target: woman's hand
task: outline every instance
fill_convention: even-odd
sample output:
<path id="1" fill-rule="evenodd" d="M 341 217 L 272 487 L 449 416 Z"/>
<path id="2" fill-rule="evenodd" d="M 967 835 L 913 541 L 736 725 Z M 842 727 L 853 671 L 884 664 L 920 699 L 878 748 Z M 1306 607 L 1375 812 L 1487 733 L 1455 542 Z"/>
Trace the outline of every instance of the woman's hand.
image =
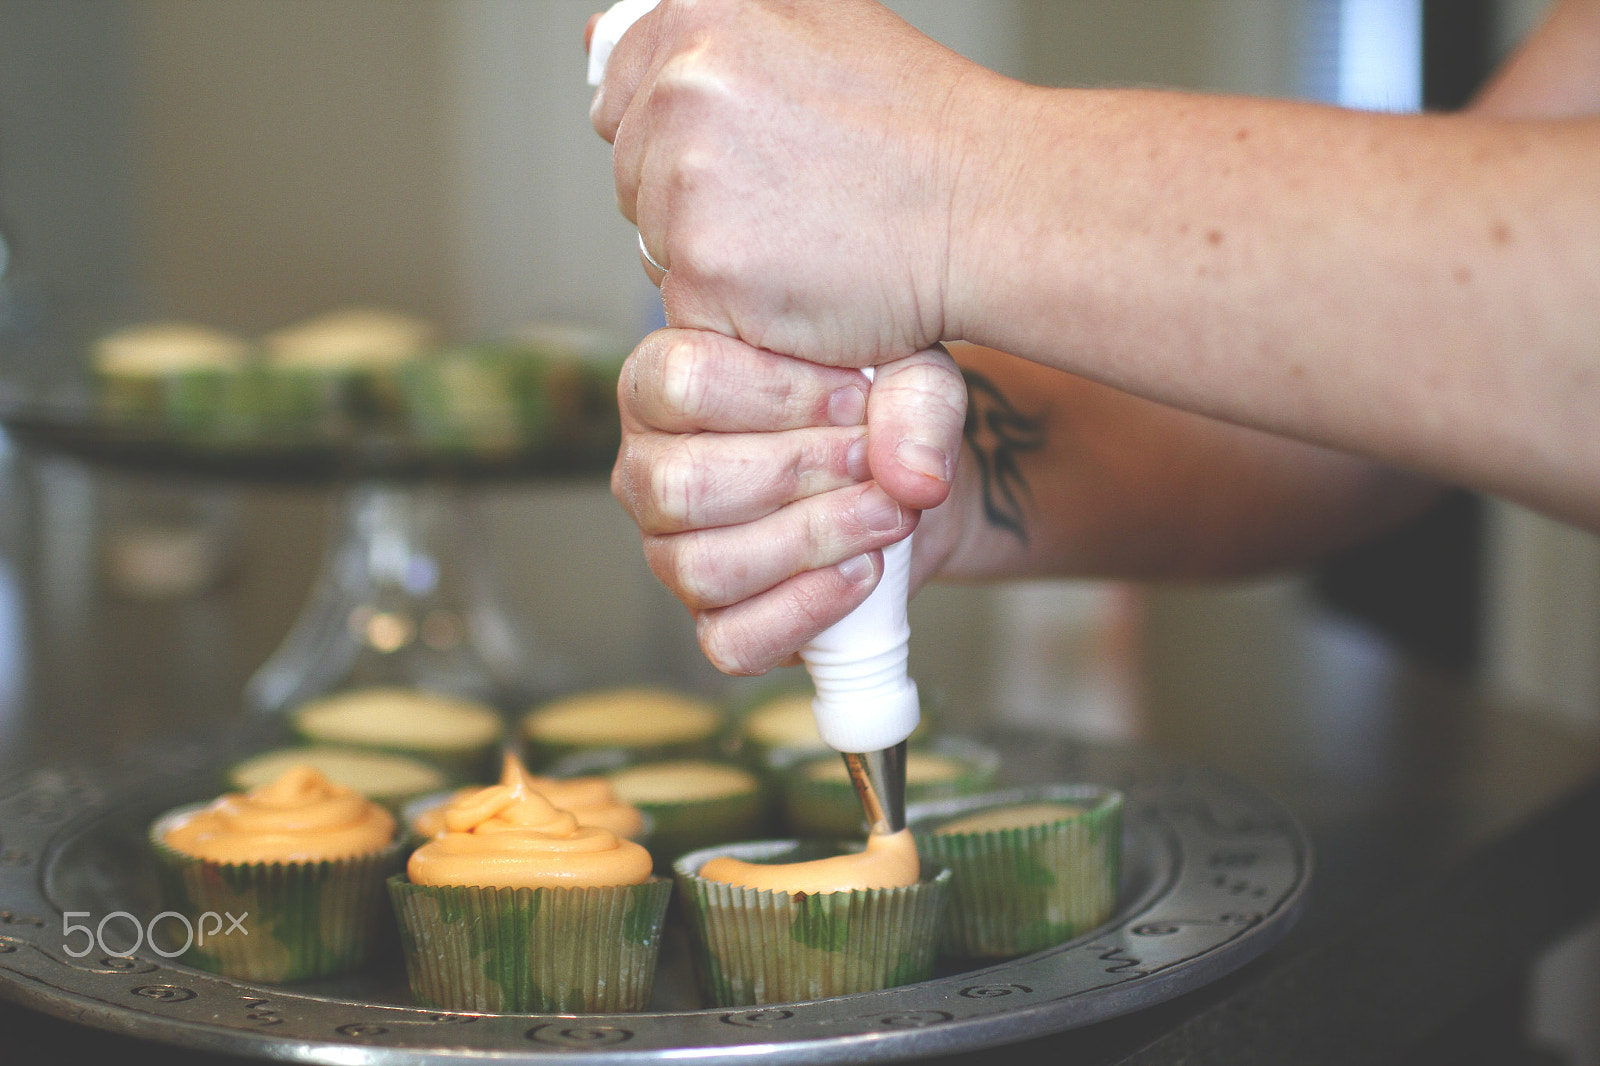
<path id="1" fill-rule="evenodd" d="M 673 326 L 711 330 L 758 347 L 836 366 L 870 366 L 926 349 L 948 334 L 944 311 L 957 177 L 972 148 L 962 132 L 981 113 L 969 91 L 960 111 L 964 125 L 952 123 L 946 104 L 959 85 L 1003 81 L 922 35 L 882 7 L 850 0 L 667 0 L 622 36 L 590 112 L 596 130 L 614 145 L 614 173 L 620 209 L 638 225 L 648 256 L 667 271 L 646 267 L 660 286 L 669 321 Z"/>
<path id="2" fill-rule="evenodd" d="M 793 660 L 800 646 L 864 601 L 882 574 L 881 549 L 924 527 L 914 547 L 913 585 L 935 569 L 953 545 L 945 509 L 922 515 L 948 497 L 959 455 L 966 394 L 960 373 L 942 348 L 881 364 L 873 381 L 854 369 L 824 366 L 768 351 L 704 330 L 665 329 L 648 336 L 626 363 L 618 389 L 624 440 L 612 475 L 612 491 L 641 529 L 647 561 L 660 579 L 695 614 L 700 645 L 715 666 L 731 674 L 757 674 Z"/>

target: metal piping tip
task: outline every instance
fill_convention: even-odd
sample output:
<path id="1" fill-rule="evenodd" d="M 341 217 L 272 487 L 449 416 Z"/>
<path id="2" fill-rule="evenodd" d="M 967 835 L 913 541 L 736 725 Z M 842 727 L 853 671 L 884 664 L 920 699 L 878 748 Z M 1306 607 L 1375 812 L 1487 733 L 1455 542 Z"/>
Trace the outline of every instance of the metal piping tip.
<path id="1" fill-rule="evenodd" d="M 842 753 L 851 779 L 862 805 L 870 832 L 876 834 L 895 833 L 905 828 L 905 776 L 906 742 L 902 741 L 892 748 L 864 753 Z"/>

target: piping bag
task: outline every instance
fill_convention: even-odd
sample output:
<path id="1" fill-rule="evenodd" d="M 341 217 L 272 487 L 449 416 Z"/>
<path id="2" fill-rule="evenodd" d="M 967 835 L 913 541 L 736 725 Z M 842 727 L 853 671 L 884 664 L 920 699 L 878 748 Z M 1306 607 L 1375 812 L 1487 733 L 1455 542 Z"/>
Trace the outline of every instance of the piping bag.
<path id="1" fill-rule="evenodd" d="M 908 606 L 911 536 L 883 550 L 884 570 L 878 586 L 853 612 L 813 639 L 800 653 L 816 688 L 813 709 L 822 741 L 842 754 L 872 833 L 885 835 L 905 828 L 905 742 L 921 720 L 917 688 L 906 672 L 909 640 Z M 659 0 L 619 0 L 597 20 L 590 40 L 588 84 L 599 85 L 614 46 L 632 24 L 655 7 Z"/>

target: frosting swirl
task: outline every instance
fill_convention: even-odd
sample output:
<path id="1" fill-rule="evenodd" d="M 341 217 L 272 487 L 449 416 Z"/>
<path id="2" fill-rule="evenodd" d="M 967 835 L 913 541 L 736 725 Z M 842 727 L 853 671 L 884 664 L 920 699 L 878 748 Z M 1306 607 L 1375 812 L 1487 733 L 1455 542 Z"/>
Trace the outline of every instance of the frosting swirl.
<path id="1" fill-rule="evenodd" d="M 516 781 L 475 790 L 452 800 L 443 811 L 444 830 L 412 854 L 406 870 L 411 881 L 418 884 L 499 887 L 593 887 L 643 883 L 651 877 L 652 860 L 645 848 L 599 826 L 580 826 L 572 812 L 561 810 L 529 785 L 523 774 Z"/>
<path id="2" fill-rule="evenodd" d="M 230 793 L 176 821 L 163 832 L 163 842 L 181 853 L 222 863 L 307 862 L 354 857 L 381 851 L 394 837 L 395 819 L 387 810 L 352 789 L 331 782 L 311 766 L 294 766 L 276 779 L 246 793 Z"/>
<path id="3" fill-rule="evenodd" d="M 765 891 L 816 894 L 867 889 L 897 888 L 916 884 L 920 876 L 920 864 L 913 837 L 909 829 L 890 834 L 870 834 L 864 850 L 808 861 L 792 863 L 752 863 L 721 855 L 704 863 L 697 873 L 702 878 Z"/>
<path id="4" fill-rule="evenodd" d="M 504 757 L 500 784 L 510 786 L 521 782 L 529 789 L 540 794 L 558 808 L 572 813 L 580 825 L 606 828 L 622 837 L 637 838 L 644 830 L 644 817 L 637 808 L 619 799 L 608 780 L 598 775 L 563 779 L 531 775 L 515 755 L 508 752 Z M 411 829 L 419 836 L 432 837 L 444 831 L 446 802 L 416 814 L 411 820 Z M 467 788 L 457 792 L 451 799 L 458 799 L 476 792 L 478 788 Z"/>

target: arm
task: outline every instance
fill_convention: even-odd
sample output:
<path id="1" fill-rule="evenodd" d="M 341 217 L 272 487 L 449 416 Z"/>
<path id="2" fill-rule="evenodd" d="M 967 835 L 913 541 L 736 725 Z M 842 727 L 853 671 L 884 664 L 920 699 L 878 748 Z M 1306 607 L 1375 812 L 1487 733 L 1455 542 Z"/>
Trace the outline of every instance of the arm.
<path id="1" fill-rule="evenodd" d="M 1098 139 L 1143 108 L 1164 136 L 1128 129 L 1146 154 L 1084 202 L 1100 208 L 1142 165 L 1160 172 L 1173 153 L 1218 147 L 1179 120 L 1192 103 L 1215 120 L 1263 108 L 1250 149 L 1278 184 L 1261 195 L 1309 211 L 1307 182 L 1336 202 L 1361 201 L 1314 177 L 1319 138 L 1296 134 L 1303 120 L 1376 149 L 1393 124 L 1416 123 L 1421 144 L 1459 120 L 1354 116 L 1326 109 L 1177 95 L 1052 93 L 1015 87 L 948 55 L 871 5 L 849 8 L 848 39 L 871 40 L 844 80 L 861 70 L 906 74 L 919 87 L 942 84 L 947 94 L 921 92 L 877 132 L 863 172 L 840 171 L 855 134 L 879 121 L 895 77 L 852 83 L 830 97 L 835 81 L 809 70 L 840 50 L 842 42 L 802 21 L 829 46 L 796 66 L 850 136 L 829 142 L 828 125 L 750 106 L 783 63 L 768 55 L 750 92 L 728 91 L 732 130 L 699 110 L 719 103 L 694 65 L 718 59 L 713 40 L 687 59 L 662 42 L 686 27 L 648 18 L 612 58 L 617 78 L 595 101 L 597 129 L 616 139 L 619 201 L 672 270 L 661 284 L 670 319 L 693 330 L 669 330 L 646 341 L 631 362 L 622 388 L 625 442 L 613 486 L 642 531 L 654 569 L 698 618 L 702 645 L 719 668 L 760 673 L 853 607 L 877 580 L 877 548 L 906 535 L 918 513 L 950 494 L 950 503 L 921 515 L 914 581 L 1057 572 L 1140 577 L 1227 576 L 1295 565 L 1409 516 L 1437 497 L 1429 478 L 1318 445 L 1318 437 L 1479 484 L 1489 446 L 1455 438 L 1461 431 L 1427 395 L 1420 430 L 1404 433 L 1416 413 L 1399 402 L 1412 393 L 1352 389 L 1343 374 L 1423 374 L 1427 391 L 1449 385 L 1434 327 L 1480 355 L 1484 340 L 1448 320 L 1419 330 L 1411 302 L 1390 311 L 1393 329 L 1373 329 L 1386 296 L 1338 305 L 1319 333 L 1262 297 L 1275 290 L 1290 305 L 1327 294 L 1297 292 L 1311 275 L 1272 276 L 1293 262 L 1294 242 L 1245 216 L 1213 246 L 1207 229 L 1186 244 L 1173 232 L 1140 234 L 1166 207 L 1130 196 L 1126 264 L 1121 247 L 1085 253 L 1089 279 L 1061 294 L 1043 291 L 1033 252 L 1053 241 L 1082 240 L 1092 229 L 1069 204 L 1069 222 L 993 210 L 1001 220 L 1033 217 L 1040 230 L 1027 255 L 994 258 L 987 282 L 1002 278 L 1039 305 L 1019 303 L 1008 291 L 956 329 L 951 311 L 959 281 L 984 276 L 918 265 L 943 263 L 951 200 L 908 193 L 938 187 L 946 159 L 974 169 L 979 158 L 986 181 L 1049 193 L 1059 183 L 1031 166 L 1094 155 Z M 1079 144 L 1062 139 L 1008 165 L 979 130 L 963 154 L 948 144 L 955 96 L 1005 91 L 1106 107 Z M 994 388 L 978 388 L 979 403 L 1009 405 L 1027 423 L 996 466 L 995 440 L 963 448 L 961 378 L 946 363 L 903 355 L 935 337 L 988 332 L 1031 349 L 1032 364 L 973 347 L 957 353 Z M 1525 72 L 1549 63 L 1549 30 L 1536 39 L 1481 102 L 1485 110 L 1535 106 Z M 781 57 L 805 52 L 794 25 L 761 23 L 772 12 L 746 2 L 739 29 L 788 40 Z M 714 131 L 719 166 L 709 173 L 670 166 L 672 152 Z M 1062 372 L 1067 367 L 1284 435 L 1181 411 Z M 815 365 L 890 364 L 871 392 L 871 409 L 829 398 L 865 384 L 847 371 Z M 1238 195 L 1217 169 L 1164 196 Z M 906 464 L 897 445 L 907 440 L 955 471 L 953 481 Z M 1579 98 L 1600 84 L 1600 63 L 1556 81 Z M 1208 283 L 1195 258 L 1227 251 L 1238 260 Z M 1324 270 L 1347 249 L 1317 244 L 1302 265 Z M 804 153 L 783 159 L 777 130 L 802 129 Z M 864 519 L 864 501 L 906 508 L 878 526 Z M 1532 307 L 1550 320 L 1573 283 L 1538 298 Z M 1403 271 L 1385 282 L 1426 296 L 1430 282 Z M 1556 356 L 1536 329 L 1513 350 Z M 1207 296 L 1185 305 L 1169 291 L 1186 278 Z M 746 41 L 719 58 L 733 68 L 760 50 Z M 633 108 L 631 89 L 648 81 L 651 107 Z M 1597 0 L 1568 0 L 1560 12 L 1600 10 Z M 1361 258 L 1356 280 L 1371 279 L 1376 263 Z M 1392 136 L 1383 142 L 1391 167 L 1401 166 Z M 762 352 L 758 345 L 801 353 L 803 361 Z M 911 153 L 908 167 L 885 166 L 881 159 Z M 692 187 L 707 181 L 715 193 L 701 203 Z M 1416 209 L 1452 198 L 1414 195 Z M 816 196 L 785 183 L 814 179 Z M 993 472 L 1004 466 L 1011 481 L 1001 492 Z M 1243 235 L 1266 243 L 1245 255 Z"/>
<path id="2" fill-rule="evenodd" d="M 834 0 L 777 5 L 667 2 L 622 39 L 592 113 L 599 131 L 614 140 L 619 202 L 669 273 L 661 285 L 670 320 L 810 360 L 857 366 L 886 362 L 945 339 L 969 339 L 1176 406 L 1509 496 L 1556 514 L 1600 527 L 1600 493 L 1588 475 L 1600 453 L 1589 415 L 1600 394 L 1600 234 L 1600 121 L 1379 115 L 1287 102 L 1160 92 L 1038 89 L 998 77 L 937 46 L 875 5 Z M 1600 0 L 1566 0 L 1506 91 L 1531 95 L 1532 71 L 1589 58 L 1570 38 L 1592 24 Z M 1594 72 L 1565 70 L 1550 82 L 1595 81 Z"/>

